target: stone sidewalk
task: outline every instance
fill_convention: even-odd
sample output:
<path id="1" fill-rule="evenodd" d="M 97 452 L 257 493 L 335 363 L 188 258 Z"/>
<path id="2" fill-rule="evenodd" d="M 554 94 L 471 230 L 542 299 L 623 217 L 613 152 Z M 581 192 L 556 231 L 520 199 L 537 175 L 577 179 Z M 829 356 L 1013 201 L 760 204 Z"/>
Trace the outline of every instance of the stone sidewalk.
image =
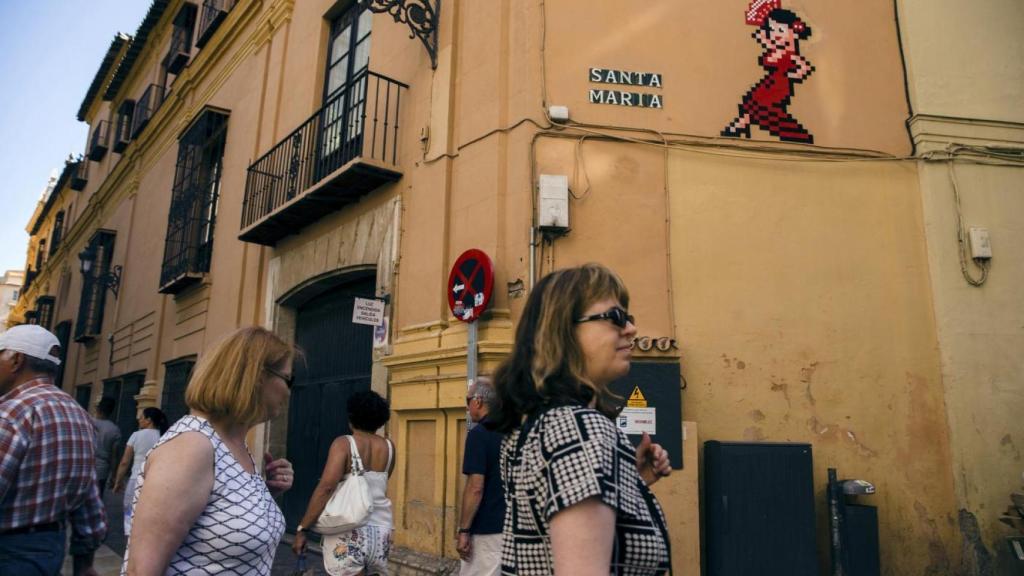
<path id="1" fill-rule="evenodd" d="M 123 496 L 106 491 L 104 501 L 108 522 L 108 533 L 106 541 L 96 553 L 94 560 L 94 567 L 101 576 L 119 576 L 126 542 L 123 530 Z M 392 576 L 438 576 L 458 573 L 458 560 L 437 558 L 393 547 L 390 565 Z M 271 576 L 292 576 L 297 574 L 297 559 L 291 548 L 292 536 L 286 533 L 275 554 Z M 307 552 L 306 570 L 303 576 L 326 576 L 319 547 L 313 544 Z M 61 574 L 68 576 L 72 574 L 71 558 L 67 557 Z"/>

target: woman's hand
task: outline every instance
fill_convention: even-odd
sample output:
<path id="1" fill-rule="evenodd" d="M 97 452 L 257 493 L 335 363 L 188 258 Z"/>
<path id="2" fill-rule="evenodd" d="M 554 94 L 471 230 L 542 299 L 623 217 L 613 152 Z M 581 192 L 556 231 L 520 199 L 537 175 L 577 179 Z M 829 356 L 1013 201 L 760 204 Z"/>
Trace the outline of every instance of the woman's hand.
<path id="1" fill-rule="evenodd" d="M 305 532 L 299 532 L 295 535 L 292 547 L 293 552 L 298 556 L 304 553 L 307 544 Z"/>
<path id="2" fill-rule="evenodd" d="M 292 487 L 294 479 L 294 473 L 292 465 L 287 459 L 273 459 L 272 453 L 266 452 L 264 453 L 266 484 L 272 493 L 277 494 L 283 493 Z"/>
<path id="3" fill-rule="evenodd" d="M 649 435 L 645 432 L 636 450 L 636 459 L 638 471 L 641 477 L 648 486 L 654 485 L 661 477 L 671 475 L 671 465 L 667 451 L 659 444 L 652 443 Z"/>

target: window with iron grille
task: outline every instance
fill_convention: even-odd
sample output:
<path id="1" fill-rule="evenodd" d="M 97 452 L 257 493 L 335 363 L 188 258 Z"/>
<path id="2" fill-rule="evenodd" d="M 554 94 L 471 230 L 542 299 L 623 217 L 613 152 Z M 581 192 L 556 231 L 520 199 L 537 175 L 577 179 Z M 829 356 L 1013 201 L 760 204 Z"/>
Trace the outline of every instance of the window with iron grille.
<path id="1" fill-rule="evenodd" d="M 39 241 L 36 253 L 35 262 L 35 269 L 38 271 L 42 270 L 42 267 L 45 261 L 46 250 L 47 242 L 45 238 Z"/>
<path id="2" fill-rule="evenodd" d="M 55 216 L 49 249 L 49 254 L 53 255 L 59 247 L 62 237 L 64 225 L 65 213 L 64 211 L 59 211 Z"/>
<path id="3" fill-rule="evenodd" d="M 126 100 L 121 103 L 118 109 L 116 124 L 114 129 L 113 148 L 114 152 L 119 153 L 123 153 L 131 139 L 131 133 L 135 104 L 134 100 Z"/>
<path id="4" fill-rule="evenodd" d="M 83 274 L 83 285 L 80 304 L 75 329 L 75 337 L 76 341 L 88 340 L 96 336 L 101 332 L 106 295 L 106 286 L 103 281 L 110 273 L 112 252 L 114 248 L 115 232 L 102 230 L 96 233 L 92 238 L 89 245 L 95 254 L 95 260 L 89 272 Z"/>
<path id="5" fill-rule="evenodd" d="M 55 379 L 55 383 L 57 387 L 62 388 L 62 382 L 67 356 L 67 350 L 70 338 L 71 328 L 71 321 L 64 321 L 57 324 L 54 333 L 60 344 L 60 351 L 59 358 L 61 362 L 58 368 L 58 372 Z M 88 394 L 86 397 L 86 404 L 88 401 Z"/>
<path id="6" fill-rule="evenodd" d="M 195 357 L 173 360 L 165 364 L 165 376 L 163 388 L 161 406 L 168 419 L 168 423 L 172 424 L 182 417 L 188 414 L 189 410 L 185 402 L 185 391 L 190 380 L 195 361 Z"/>
<path id="7" fill-rule="evenodd" d="M 91 398 L 92 388 L 91 384 L 84 384 L 75 386 L 75 396 L 76 400 L 81 407 L 87 411 L 89 410 L 89 403 Z"/>
<path id="8" fill-rule="evenodd" d="M 52 322 L 55 300 L 54 296 L 42 296 L 36 299 L 37 324 L 49 330 Z"/>
<path id="9" fill-rule="evenodd" d="M 161 271 L 160 292 L 175 294 L 199 280 L 209 270 L 212 251 L 228 116 L 220 112 L 206 109 L 181 138 L 172 193 L 164 255 Z"/>
<path id="10" fill-rule="evenodd" d="M 116 403 L 115 412 L 111 416 L 111 420 L 118 425 L 122 435 L 122 441 L 126 441 L 138 428 L 137 415 L 137 402 L 135 397 L 139 394 L 145 379 L 145 372 L 140 372 L 126 375 L 116 378 L 105 380 L 103 384 L 103 397 L 113 397 Z"/>

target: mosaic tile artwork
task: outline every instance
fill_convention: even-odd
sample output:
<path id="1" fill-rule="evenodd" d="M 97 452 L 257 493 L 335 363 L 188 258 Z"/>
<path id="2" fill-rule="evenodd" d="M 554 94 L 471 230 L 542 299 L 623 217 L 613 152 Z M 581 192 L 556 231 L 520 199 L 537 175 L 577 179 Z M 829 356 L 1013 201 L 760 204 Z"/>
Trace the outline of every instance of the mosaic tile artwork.
<path id="1" fill-rule="evenodd" d="M 721 136 L 736 138 L 741 137 L 751 138 L 751 126 L 756 126 L 783 141 L 813 144 L 813 135 L 795 118 L 787 111 L 794 94 L 795 86 L 808 78 L 815 70 L 814 66 L 800 54 L 799 40 L 810 38 L 811 28 L 793 11 L 781 8 L 781 0 L 753 0 L 745 14 L 746 24 L 758 27 L 752 35 L 763 51 L 758 61 L 766 73 L 743 97 L 739 105 L 739 115 L 720 132 Z"/>

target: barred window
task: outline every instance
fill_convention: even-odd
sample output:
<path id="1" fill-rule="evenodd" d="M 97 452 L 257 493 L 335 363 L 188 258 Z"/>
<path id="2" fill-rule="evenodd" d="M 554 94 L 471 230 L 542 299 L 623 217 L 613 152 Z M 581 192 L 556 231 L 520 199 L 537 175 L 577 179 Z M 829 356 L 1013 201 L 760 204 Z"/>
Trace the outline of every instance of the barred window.
<path id="1" fill-rule="evenodd" d="M 55 302 L 55 298 L 52 296 L 42 296 L 36 299 L 37 324 L 49 330 L 51 327 Z"/>
<path id="2" fill-rule="evenodd" d="M 90 241 L 88 249 L 95 252 L 95 260 L 90 270 L 83 274 L 83 285 L 75 332 L 75 341 L 84 341 L 92 338 L 101 333 L 106 293 L 106 287 L 102 280 L 110 274 L 111 260 L 116 235 L 112 231 L 103 230 L 96 232 Z"/>
<path id="3" fill-rule="evenodd" d="M 175 294 L 201 279 L 209 271 L 212 251 L 228 115 L 207 109 L 181 138 L 169 213 L 164 255 L 161 271 L 160 292 Z"/>
<path id="4" fill-rule="evenodd" d="M 89 406 L 92 390 L 92 384 L 83 384 L 75 386 L 75 396 L 76 400 L 81 407 L 87 411 L 89 410 Z"/>
<path id="5" fill-rule="evenodd" d="M 62 388 L 62 379 L 65 371 L 65 367 L 68 354 L 67 350 L 70 338 L 71 328 L 71 321 L 64 321 L 57 324 L 54 333 L 60 344 L 60 352 L 59 357 L 61 361 L 55 381 L 56 386 Z M 86 404 L 88 401 L 88 393 L 86 399 Z"/>
<path id="6" fill-rule="evenodd" d="M 161 406 L 168 418 L 168 422 L 172 424 L 182 417 L 188 414 L 189 410 L 185 402 L 185 391 L 190 380 L 195 361 L 194 357 L 170 361 L 165 364 L 165 374 Z"/>
<path id="7" fill-rule="evenodd" d="M 53 255 L 59 247 L 63 233 L 65 215 L 65 211 L 59 211 L 55 216 L 54 223 L 49 250 L 50 255 Z"/>
<path id="8" fill-rule="evenodd" d="M 139 393 L 144 382 L 145 373 L 133 373 L 116 378 L 105 380 L 103 384 L 103 397 L 110 397 L 114 399 L 116 405 L 115 412 L 111 415 L 111 419 L 120 429 L 123 440 L 127 440 L 138 428 L 137 415 L 137 402 L 135 398 Z"/>

